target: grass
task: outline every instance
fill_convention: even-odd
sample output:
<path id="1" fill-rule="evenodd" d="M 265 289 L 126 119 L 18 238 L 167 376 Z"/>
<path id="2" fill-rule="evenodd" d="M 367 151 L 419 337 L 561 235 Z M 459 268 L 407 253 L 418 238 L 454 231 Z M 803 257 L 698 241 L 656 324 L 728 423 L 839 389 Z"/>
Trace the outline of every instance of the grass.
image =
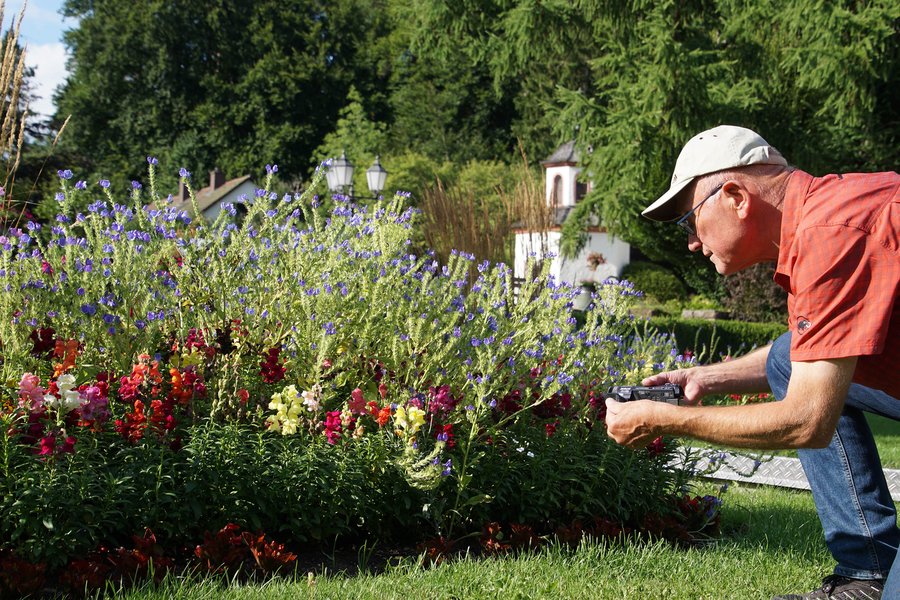
<path id="1" fill-rule="evenodd" d="M 221 579 L 169 580 L 157 588 L 149 585 L 118 596 L 131 600 L 158 600 L 173 598 L 196 600 L 331 598 L 371 599 L 394 598 L 434 599 L 459 598 L 649 598 L 686 599 L 769 598 L 776 593 L 809 591 L 818 585 L 822 576 L 830 572 L 833 564 L 827 551 L 809 493 L 735 484 L 724 496 L 722 536 L 699 548 L 679 549 L 665 543 L 583 543 L 576 549 L 553 547 L 515 557 L 485 559 L 471 556 L 430 568 L 419 567 L 412 556 L 378 574 L 307 573 L 254 585 L 229 585 Z M 699 493 L 714 491 L 711 484 L 702 483 Z"/>

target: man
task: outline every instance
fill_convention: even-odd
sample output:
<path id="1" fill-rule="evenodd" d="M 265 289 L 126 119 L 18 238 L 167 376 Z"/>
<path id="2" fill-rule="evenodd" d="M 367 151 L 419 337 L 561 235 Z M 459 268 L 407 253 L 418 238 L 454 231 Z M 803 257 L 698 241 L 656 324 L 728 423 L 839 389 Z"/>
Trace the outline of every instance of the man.
<path id="1" fill-rule="evenodd" d="M 670 189 L 642 213 L 650 219 L 674 222 L 687 231 L 690 251 L 703 251 L 723 276 L 764 261 L 777 261 L 775 279 L 788 293 L 789 331 L 769 346 L 733 361 L 657 374 L 642 381 L 643 385 L 680 384 L 689 406 L 679 407 L 648 401 L 623 403 L 607 400 L 607 433 L 620 444 L 641 448 L 662 433 L 697 438 L 725 445 L 768 449 L 796 447 L 810 484 L 828 546 L 838 565 L 819 590 L 806 595 L 790 595 L 783 598 L 900 598 L 900 560 L 894 560 L 900 540 L 895 510 L 863 410 L 900 420 L 900 205 L 900 176 L 896 173 L 830 175 L 819 179 L 788 165 L 783 156 L 755 132 L 740 127 L 720 126 L 692 137 L 678 157 Z M 742 406 L 699 406 L 704 394 L 761 392 L 771 390 L 779 402 Z"/>

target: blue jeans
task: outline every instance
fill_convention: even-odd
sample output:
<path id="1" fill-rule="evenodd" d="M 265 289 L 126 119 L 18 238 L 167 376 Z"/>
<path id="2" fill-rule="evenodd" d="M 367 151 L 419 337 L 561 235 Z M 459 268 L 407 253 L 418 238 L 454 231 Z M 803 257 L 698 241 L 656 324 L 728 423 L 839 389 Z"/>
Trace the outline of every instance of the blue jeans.
<path id="1" fill-rule="evenodd" d="M 819 517 L 823 527 L 827 546 L 837 562 L 835 574 L 861 579 L 887 579 L 883 598 L 900 598 L 900 560 L 895 561 L 900 539 L 894 504 L 891 498 L 871 431 L 863 413 L 867 411 L 900 421 L 900 401 L 883 392 L 857 384 L 851 384 L 836 431 L 829 446 L 823 449 L 799 450 L 798 454 L 810 485 Z M 772 344 L 766 364 L 767 378 L 774 396 L 779 400 L 785 397 L 791 373 L 790 348 L 790 333 L 785 333 Z"/>

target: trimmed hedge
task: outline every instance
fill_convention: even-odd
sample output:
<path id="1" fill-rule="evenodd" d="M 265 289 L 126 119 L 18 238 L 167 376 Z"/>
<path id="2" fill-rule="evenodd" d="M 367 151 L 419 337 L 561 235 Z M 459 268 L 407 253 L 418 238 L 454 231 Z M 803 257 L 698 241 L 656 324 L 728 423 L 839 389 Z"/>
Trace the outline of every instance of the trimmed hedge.
<path id="1" fill-rule="evenodd" d="M 642 291 L 645 295 L 664 303 L 668 301 L 686 297 L 687 291 L 685 286 L 674 274 L 663 266 L 647 262 L 632 262 L 624 267 L 621 274 L 621 278 L 634 284 L 635 289 Z"/>
<path id="2" fill-rule="evenodd" d="M 787 331 L 786 325 L 775 323 L 761 323 L 726 320 L 684 319 L 673 317 L 652 317 L 647 320 L 652 328 L 673 334 L 680 349 L 692 349 L 695 354 L 704 353 L 703 360 L 709 360 L 722 354 L 735 356 L 745 354 L 755 348 L 766 345 Z"/>

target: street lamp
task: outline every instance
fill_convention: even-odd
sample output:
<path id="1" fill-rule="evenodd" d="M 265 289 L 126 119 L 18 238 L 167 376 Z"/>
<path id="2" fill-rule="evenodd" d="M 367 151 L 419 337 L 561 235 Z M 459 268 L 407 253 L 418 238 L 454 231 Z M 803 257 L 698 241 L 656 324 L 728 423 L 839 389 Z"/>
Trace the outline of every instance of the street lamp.
<path id="1" fill-rule="evenodd" d="M 383 190 L 386 182 L 387 172 L 382 166 L 378 155 L 377 154 L 375 160 L 370 168 L 366 171 L 367 183 L 369 189 L 376 198 Z"/>
<path id="2" fill-rule="evenodd" d="M 376 199 L 384 188 L 388 172 L 383 167 L 380 163 L 380 159 L 377 155 L 375 161 L 366 172 L 367 184 L 372 196 L 365 198 L 353 195 L 352 180 L 354 165 L 347 158 L 343 150 L 341 157 L 333 161 L 331 166 L 326 173 L 326 177 L 329 190 L 333 193 L 343 192 L 348 189 L 351 199 Z"/>

